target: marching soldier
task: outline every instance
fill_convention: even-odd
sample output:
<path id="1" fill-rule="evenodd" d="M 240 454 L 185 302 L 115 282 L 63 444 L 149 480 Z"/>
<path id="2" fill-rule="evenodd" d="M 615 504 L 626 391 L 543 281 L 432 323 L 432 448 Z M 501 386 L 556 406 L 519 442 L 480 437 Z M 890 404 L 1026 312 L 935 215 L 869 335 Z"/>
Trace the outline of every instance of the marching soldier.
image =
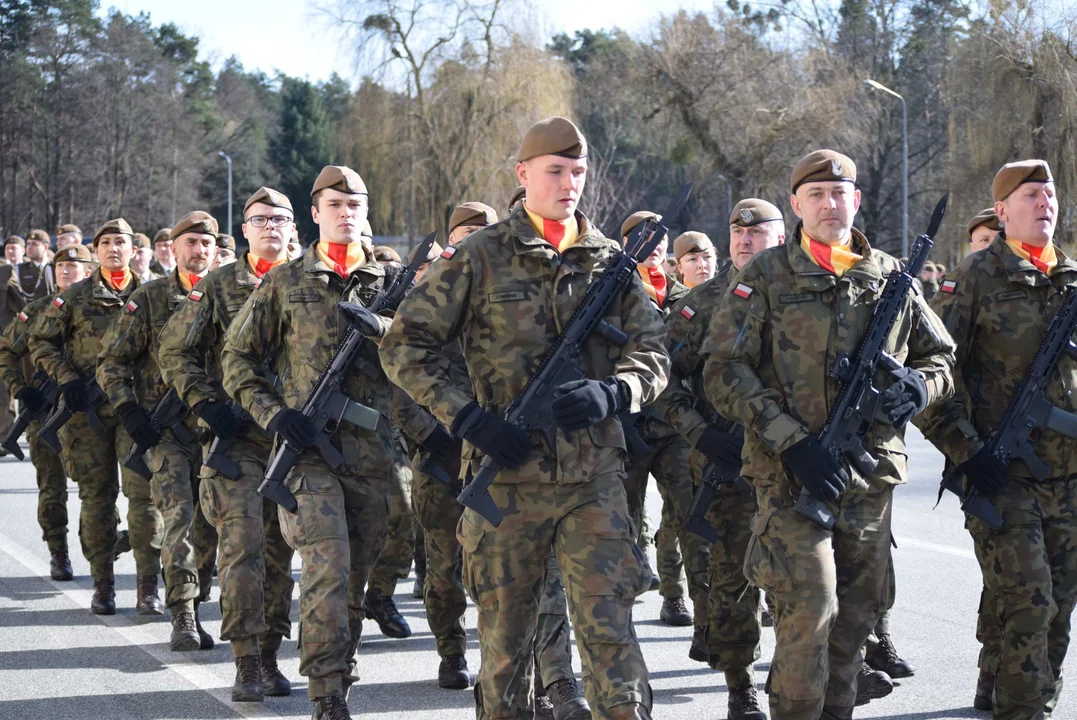
<path id="1" fill-rule="evenodd" d="M 171 615 L 170 649 L 174 652 L 213 648 L 213 638 L 202 628 L 197 616 L 198 603 L 209 596 L 217 537 L 197 505 L 201 453 L 196 422 L 189 414 L 181 423 L 188 437 L 180 429 L 155 427 L 146 408 L 152 408 L 168 391 L 158 368 L 157 355 L 161 330 L 207 270 L 215 249 L 217 222 L 207 213 L 198 210 L 183 217 L 169 233 L 177 264 L 168 278 L 151 281 L 133 291 L 105 336 L 97 367 L 97 378 L 127 433 L 138 445 L 149 450 L 151 478 L 148 482 L 157 508 L 163 519 L 162 563 L 165 571 L 165 603 Z"/>
<path id="2" fill-rule="evenodd" d="M 991 183 L 996 215 L 1004 227 L 986 250 L 969 255 L 943 283 L 933 305 L 958 343 L 954 397 L 920 418 L 926 436 L 956 465 L 973 489 L 990 498 L 1003 517 L 1004 525 L 996 531 L 971 515 L 966 520 L 987 591 L 981 613 L 994 614 L 1002 630 L 994 684 L 994 719 L 1049 718 L 1062 689 L 1061 672 L 1069 641 L 1071 615 L 1077 598 L 1077 574 L 1073 562 L 1074 517 L 1077 512 L 1077 465 L 1074 441 L 1047 428 L 1034 446 L 1035 452 L 1051 471 L 1048 481 L 1036 481 L 1022 459 L 1004 466 L 983 445 L 999 423 L 1041 343 L 1046 327 L 1062 302 L 1063 292 L 1077 285 L 1077 265 L 1053 243 L 1060 209 L 1049 165 L 1040 159 L 1004 164 Z M 1072 413 L 1076 409 L 1072 397 L 1077 384 L 1077 361 L 1064 354 L 1045 391 L 1048 401 Z"/>
<path id="3" fill-rule="evenodd" d="M 68 547 L 67 477 L 59 457 L 47 444 L 38 438 L 42 422 L 34 420 L 27 428 L 26 435 L 29 443 L 30 457 L 35 469 L 39 493 L 38 506 L 38 522 L 50 553 L 50 575 L 53 580 L 67 581 L 73 578 Z M 44 408 L 48 401 L 39 389 L 29 384 L 34 372 L 27 346 L 29 326 L 54 298 L 47 297 L 34 300 L 22 310 L 0 337 L 0 379 L 24 411 L 36 412 Z M 89 276 L 93 269 L 90 251 L 86 246 L 78 245 L 57 251 L 54 261 L 55 275 L 59 292 Z"/>
<path id="4" fill-rule="evenodd" d="M 714 278 L 696 287 L 672 308 L 666 319 L 671 345 L 671 381 L 655 405 L 693 448 L 689 460 L 694 478 L 701 479 L 707 462 L 723 467 L 740 467 L 743 432 L 733 423 L 719 415 L 704 393 L 702 345 L 733 277 L 759 252 L 782 245 L 785 239 L 785 222 L 779 208 L 761 199 L 749 198 L 736 203 L 730 216 L 730 259 L 721 263 Z M 729 720 L 766 720 L 755 690 L 753 663 L 760 655 L 760 597 L 758 588 L 746 583 L 743 571 L 745 552 L 751 533 L 749 524 L 756 507 L 755 497 L 728 485 L 721 488 L 705 517 L 718 534 L 718 541 L 709 547 L 709 597 L 703 625 L 711 668 L 723 671 L 729 692 Z M 708 248 L 703 236 L 682 247 L 682 258 Z"/>
<path id="5" fill-rule="evenodd" d="M 159 359 L 162 375 L 220 442 L 231 442 L 225 456 L 239 471 L 235 478 L 209 465 L 201 467 L 200 506 L 219 536 L 217 565 L 222 619 L 221 638 L 229 641 L 237 669 L 231 697 L 236 702 L 261 702 L 265 696 L 285 696 L 291 693 L 290 681 L 280 672 L 277 656 L 283 637 L 291 637 L 290 607 L 294 582 L 291 575 L 292 551 L 281 534 L 276 505 L 256 493 L 272 451 L 272 441 L 247 417 L 238 417 L 222 387 L 221 364 L 225 335 L 236 313 L 271 269 L 286 263 L 286 244 L 295 220 L 290 200 L 274 189 L 260 187 L 245 203 L 242 229 L 251 249 L 235 263 L 205 276 L 161 332 Z"/>
<path id="6" fill-rule="evenodd" d="M 383 417 L 374 432 L 343 425 L 331 440 L 345 458 L 339 470 L 332 469 L 315 449 L 307 449 L 293 469 L 286 484 L 298 501 L 297 514 L 279 511 L 284 538 L 302 557 L 300 608 L 300 673 L 308 678 L 308 694 L 314 704 L 314 720 L 343 720 L 349 717 L 346 696 L 355 680 L 356 651 L 361 638 L 364 590 L 371 568 L 385 543 L 392 447 L 390 386 L 380 370 L 374 378 L 357 369 L 347 372 L 342 387 L 352 399 L 377 409 Z M 367 188 L 358 174 L 346 167 L 326 166 L 312 185 L 312 214 L 322 236 L 299 261 L 289 263 L 263 279 L 228 330 L 223 357 L 224 389 L 262 426 L 296 447 L 307 448 L 316 440 L 312 422 L 297 408 L 306 400 L 349 326 L 336 307 L 341 300 L 369 304 L 383 287 L 384 271 L 373 258 L 372 245 L 362 240 L 361 229 L 368 211 Z M 276 390 L 260 370 L 268 357 L 275 357 L 282 389 Z M 381 367 L 373 348 L 367 351 L 368 370 Z"/>
<path id="7" fill-rule="evenodd" d="M 1003 229 L 993 207 L 979 211 L 969 222 L 967 228 L 970 253 L 974 253 L 989 247 L 994 239 Z"/>
<path id="8" fill-rule="evenodd" d="M 104 335 L 139 284 L 129 269 L 133 231 L 123 218 L 106 221 L 95 233 L 92 244 L 99 269 L 87 279 L 74 284 L 52 301 L 29 328 L 31 360 L 59 383 L 63 403 L 75 414 L 60 430 L 63 466 L 78 487 L 81 505 L 79 535 L 83 554 L 89 563 L 95 585 L 90 610 L 96 614 L 115 614 L 114 555 L 117 543 L 117 520 L 116 501 L 121 486 L 116 472 L 120 461 L 128 455 L 133 442 L 113 408 L 102 399 L 94 400 L 90 392 Z M 163 528 L 161 516 L 154 506 L 148 482 L 124 467 L 120 472 L 123 493 L 128 499 L 128 526 L 136 565 L 137 609 L 140 615 L 162 615 L 157 589 Z M 100 430 L 92 428 L 85 413 L 92 405 L 104 426 Z"/>
<path id="9" fill-rule="evenodd" d="M 887 572 L 893 485 L 906 482 L 904 425 L 931 402 L 949 397 L 953 390 L 950 374 L 954 346 L 939 321 L 918 295 L 910 294 L 888 342 L 888 351 L 906 366 L 887 375 L 880 408 L 882 420 L 876 420 L 865 437 L 868 451 L 880 462 L 876 471 L 866 478 L 831 456 L 814 435 L 827 419 L 829 406 L 841 388 L 827 373 L 835 356 L 853 356 L 884 287 L 886 274 L 899 266 L 896 260 L 872 247 L 852 223 L 860 201 L 854 162 L 842 154 L 826 149 L 808 154 L 794 167 L 790 203 L 801 222 L 793 232 L 793 242 L 761 252 L 741 270 L 723 300 L 703 344 L 705 389 L 717 412 L 744 427 L 743 474 L 755 488 L 758 507 L 751 520 L 744 569 L 748 580 L 777 601 L 776 647 L 768 684 L 772 720 L 846 720 L 852 717 L 862 648 L 876 620 Z M 827 505 L 837 522 L 829 531 L 792 509 L 801 490 Z"/>
<path id="10" fill-rule="evenodd" d="M 25 305 L 24 299 L 15 274 L 15 265 L 0 261 L 0 330 L 8 327 Z M 10 399 L 7 383 L 0 382 L 0 434 L 6 435 L 13 423 L 13 418 L 10 411 Z M 6 255 L 9 244 L 18 247 L 12 242 L 13 236 L 5 240 L 4 250 Z"/>
<path id="11" fill-rule="evenodd" d="M 516 176 L 526 188 L 525 204 L 505 221 L 484 228 L 446 251 L 402 303 L 380 349 L 391 379 L 466 443 L 463 457 L 471 474 L 488 453 L 503 467 L 489 492 L 505 516 L 497 528 L 471 510 L 464 510 L 457 533 L 463 549 L 463 582 L 478 609 L 482 663 L 475 691 L 478 718 L 509 717 L 532 713 L 532 658 L 536 618 L 551 548 L 563 575 L 579 649 L 591 676 L 586 688 L 595 715 L 605 718 L 649 718 L 652 701 L 648 675 L 631 623 L 632 603 L 649 583 L 633 533 L 624 487 L 625 441 L 617 414 L 636 412 L 655 398 L 665 383 L 668 366 L 662 325 L 638 280 L 612 305 L 606 316 L 626 333 L 627 343 L 618 348 L 597 337 L 589 340 L 581 357 L 586 378 L 560 387 L 552 410 L 558 429 L 552 447 L 540 433 L 530 435 L 501 419 L 502 410 L 517 396 L 605 263 L 619 251 L 619 243 L 605 239 L 577 209 L 587 172 L 587 143 L 573 123 L 553 117 L 531 127 L 517 152 Z M 443 349 L 459 338 L 476 397 L 453 386 Z"/>

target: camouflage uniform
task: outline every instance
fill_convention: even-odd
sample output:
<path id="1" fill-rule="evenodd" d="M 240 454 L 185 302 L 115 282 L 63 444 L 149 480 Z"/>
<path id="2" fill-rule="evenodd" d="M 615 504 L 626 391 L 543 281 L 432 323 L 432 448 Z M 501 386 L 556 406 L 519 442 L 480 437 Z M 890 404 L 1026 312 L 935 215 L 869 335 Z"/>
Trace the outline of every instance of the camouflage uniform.
<path id="1" fill-rule="evenodd" d="M 59 456 L 45 443 L 37 437 L 42 423 L 34 420 L 27 428 L 26 434 L 29 442 L 30 458 L 35 468 L 39 493 L 38 506 L 38 522 L 51 554 L 68 553 L 68 541 L 67 478 Z M 8 389 L 12 397 L 25 387 L 34 373 L 27 346 L 29 324 L 37 319 L 39 315 L 53 300 L 51 296 L 36 300 L 27 305 L 0 336 L 0 383 Z"/>
<path id="2" fill-rule="evenodd" d="M 994 608 L 988 594 L 984 610 L 997 616 L 1001 625 L 1001 654 L 997 661 L 995 719 L 1043 717 L 1052 707 L 1070 636 L 1070 616 L 1077 601 L 1077 524 L 1073 520 L 1077 507 L 1077 442 L 1047 429 L 1033 449 L 1051 470 L 1050 479 L 1038 483 L 1021 460 L 1014 459 L 1008 467 L 1009 484 L 992 499 L 1004 519 L 1003 527 L 994 532 L 978 519 L 967 517 L 966 526 L 972 536 L 988 593 L 994 593 Z M 955 396 L 943 406 L 929 410 L 918 422 L 928 438 L 956 465 L 968 460 L 995 430 L 1040 345 L 1045 330 L 1061 301 L 1063 288 L 1077 285 L 1077 264 L 1058 251 L 1058 263 L 1049 278 L 1006 246 L 1004 232 L 985 250 L 968 256 L 949 276 L 932 304 L 958 343 Z M 1052 380 L 1046 386 L 1046 400 L 1070 412 L 1077 410 L 1072 395 L 1077 386 L 1077 361 L 1064 354 Z"/>
<path id="3" fill-rule="evenodd" d="M 16 316 L 25 304 L 15 273 L 15 267 L 5 262 L 0 264 L 0 330 L 7 328 L 14 320 Z M 14 423 L 10 408 L 11 397 L 6 383 L 0 383 L 0 434 L 6 434 Z"/>
<path id="4" fill-rule="evenodd" d="M 132 442 L 108 402 L 100 402 L 95 408 L 104 426 L 103 430 L 92 429 L 83 413 L 76 413 L 60 431 L 62 464 L 78 487 L 81 506 L 79 534 L 83 552 L 95 579 L 113 578 L 113 557 L 117 534 L 116 502 L 122 478 L 122 490 L 128 501 L 128 527 L 138 576 L 157 576 L 161 570 L 160 551 L 163 533 L 162 517 L 153 504 L 149 483 L 125 467 L 117 474 L 118 463 L 129 454 Z M 29 329 L 29 345 L 32 362 L 43 369 L 61 385 L 82 378 L 94 378 L 98 357 L 103 349 L 102 338 L 138 285 L 134 278 L 123 291 L 114 291 L 97 271 L 91 277 L 71 286 L 46 307 Z"/>
<path id="5" fill-rule="evenodd" d="M 718 541 L 709 549 L 709 592 L 706 612 L 701 625 L 705 627 L 712 668 L 726 672 L 728 687 L 740 686 L 744 681 L 754 682 L 752 665 L 760 655 L 760 595 L 758 587 L 747 583 L 744 574 L 745 552 L 751 535 L 750 522 L 756 507 L 755 496 L 743 494 L 733 486 L 725 485 L 707 512 L 706 519 L 717 531 Z M 694 479 L 701 480 L 706 457 L 694 447 L 709 424 L 725 431 L 732 431 L 736 425 L 719 415 L 704 394 L 702 346 L 736 269 L 728 259 L 710 280 L 694 288 L 672 308 L 666 319 L 671 345 L 671 381 L 655 405 L 692 447 L 690 461 Z"/>
<path id="6" fill-rule="evenodd" d="M 170 429 L 163 430 L 159 443 L 149 450 L 150 487 L 155 505 L 163 519 L 162 561 L 165 581 L 165 604 L 173 612 L 194 612 L 194 606 L 200 598 L 208 597 L 217 542 L 216 532 L 206 520 L 196 501 L 201 463 L 201 447 L 197 442 L 198 430 L 194 416 L 189 413 L 184 423 L 195 439 L 184 444 Z M 172 315 L 185 301 L 186 294 L 175 271 L 166 279 L 154 280 L 134 290 L 103 338 L 97 369 L 97 380 L 114 408 L 133 402 L 138 404 L 148 413 L 167 390 L 157 366 L 157 350 L 161 331 Z"/>
<path id="7" fill-rule="evenodd" d="M 219 534 L 217 564 L 222 619 L 221 638 L 230 641 L 235 658 L 256 654 L 257 650 L 278 650 L 283 637 L 291 637 L 290 609 L 294 582 L 291 573 L 293 551 L 283 539 L 276 505 L 257 493 L 272 449 L 272 441 L 250 421 L 239 428 L 226 455 L 241 471 L 234 480 L 207 466 L 202 466 L 199 496 L 201 510 Z M 235 263 L 211 272 L 198 283 L 197 292 L 178 308 L 161 334 L 158 358 L 163 377 L 192 409 L 206 402 L 229 401 L 221 385 L 221 359 L 227 330 L 236 314 L 261 281 L 254 275 L 245 254 Z"/>
<path id="8" fill-rule="evenodd" d="M 394 456 L 390 487 L 390 505 L 385 546 L 371 571 L 366 591 L 375 597 L 393 597 L 398 581 L 407 578 L 410 572 L 414 550 L 415 537 L 412 507 L 412 492 L 413 474 L 408 460 L 406 448 L 398 430 L 394 428 L 393 452 Z"/>
<path id="9" fill-rule="evenodd" d="M 716 410 L 745 428 L 743 475 L 755 486 L 758 508 L 751 521 L 744 568 L 747 579 L 777 601 L 780 611 L 775 629 L 777 642 L 770 678 L 770 706 L 773 720 L 816 719 L 824 706 L 836 717 L 851 717 L 863 646 L 876 621 L 886 579 L 893 485 L 905 482 L 907 471 L 903 430 L 875 422 L 864 439 L 866 448 L 880 461 L 877 470 L 867 479 L 852 471 L 850 483 L 838 502 L 830 506 L 837 520 L 831 533 L 791 509 L 801 488 L 799 482 L 785 471 L 779 454 L 822 427 L 840 387 L 827 373 L 837 353 L 854 354 L 882 291 L 887 273 L 899 265 L 892 257 L 871 248 L 862 234 L 853 230 L 853 251 L 863 257 L 840 278 L 815 264 L 796 242 L 762 251 L 745 265 L 721 304 L 703 344 L 705 390 Z M 890 336 L 887 352 L 924 374 L 930 403 L 951 394 L 952 340 L 918 294 L 910 294 Z M 790 237 L 800 238 L 799 224 Z"/>
<path id="10" fill-rule="evenodd" d="M 373 378 L 356 369 L 345 376 L 342 388 L 353 400 L 378 410 L 383 416 L 374 432 L 343 425 L 332 440 L 345 457 L 340 469 L 332 470 L 315 448 L 305 451 L 287 478 L 287 486 L 299 502 L 296 515 L 279 508 L 282 534 L 303 560 L 300 582 L 300 673 L 309 678 L 308 693 L 312 699 L 342 694 L 355 680 L 355 653 L 361 638 L 364 594 L 370 571 L 385 543 L 391 467 L 393 463 L 390 386 L 380 369 Z M 264 429 L 283 407 L 301 408 L 331 359 L 349 324 L 335 307 L 341 299 L 368 305 L 383 285 L 384 271 L 372 258 L 372 248 L 366 246 L 368 262 L 343 279 L 319 259 L 313 244 L 304 256 L 271 271 L 236 316 L 227 333 L 222 360 L 224 388 Z M 275 357 L 282 390 L 278 393 L 259 371 L 268 356 Z M 380 368 L 374 347 L 363 350 L 372 368 Z"/>
<path id="11" fill-rule="evenodd" d="M 610 418 L 582 432 L 557 432 L 552 446 L 535 432 L 536 450 L 519 468 L 501 471 L 490 492 L 505 518 L 497 528 L 465 509 L 457 532 L 464 551 L 463 583 L 478 606 L 482 664 L 475 690 L 479 717 L 510 717 L 531 711 L 534 630 L 551 548 L 563 574 L 577 640 L 590 681 L 587 696 L 597 717 L 650 717 L 651 695 L 647 672 L 630 620 L 633 600 L 649 583 L 628 516 L 624 485 L 625 440 L 619 421 Z M 526 213 L 521 208 L 505 221 L 474 232 L 433 265 L 402 303 L 380 350 L 390 378 L 448 427 L 472 398 L 453 384 L 443 348 L 459 336 L 479 406 L 498 414 L 517 396 L 592 281 L 619 248 L 578 215 L 580 240 L 561 255 L 537 236 Z M 581 360 L 586 376 L 603 378 L 616 372 L 632 412 L 652 401 L 663 386 L 668 365 L 661 322 L 638 280 L 611 306 L 606 319 L 624 330 L 629 339 L 621 349 L 595 337 L 582 349 Z M 473 474 L 481 460 L 482 452 L 465 442 L 464 458 Z"/>

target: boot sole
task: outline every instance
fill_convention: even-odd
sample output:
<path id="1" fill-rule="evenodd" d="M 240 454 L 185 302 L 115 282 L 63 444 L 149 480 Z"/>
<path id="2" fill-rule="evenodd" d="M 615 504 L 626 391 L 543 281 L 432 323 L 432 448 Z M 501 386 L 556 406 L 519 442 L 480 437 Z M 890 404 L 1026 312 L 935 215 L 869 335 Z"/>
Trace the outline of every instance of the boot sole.
<path id="1" fill-rule="evenodd" d="M 138 607 L 137 610 L 137 615 L 142 616 L 162 616 L 165 614 L 163 609 L 161 609 L 154 607 Z"/>
<path id="2" fill-rule="evenodd" d="M 854 705 L 858 707 L 865 705 L 872 701 L 880 699 L 890 695 L 893 691 L 893 686 L 867 690 L 861 693 L 859 691 Z"/>
<path id="3" fill-rule="evenodd" d="M 448 681 L 441 679 L 438 680 L 438 686 L 443 689 L 462 690 L 468 689 L 471 685 L 470 677 L 465 678 L 454 678 Z"/>
<path id="4" fill-rule="evenodd" d="M 907 671 L 902 670 L 895 668 L 893 670 L 884 663 L 878 663 L 869 658 L 865 658 L 865 661 L 872 669 L 886 673 L 892 679 L 903 679 L 915 676 L 915 670 L 911 668 Z"/>
<path id="5" fill-rule="evenodd" d="M 264 684 L 264 695 L 268 697 L 283 697 L 290 696 L 292 691 L 290 684 L 286 686 L 282 685 L 273 686 Z"/>
<path id="6" fill-rule="evenodd" d="M 197 636 L 193 637 L 184 637 L 175 641 L 170 641 L 170 650 L 173 652 L 188 652 L 195 651 L 200 649 L 200 642 Z"/>
<path id="7" fill-rule="evenodd" d="M 114 606 L 110 608 L 91 608 L 91 613 L 97 615 L 116 615 L 116 610 Z"/>
<path id="8" fill-rule="evenodd" d="M 51 579 L 55 581 L 73 581 L 73 573 L 62 572 L 64 573 L 50 573 Z"/>
<path id="9" fill-rule="evenodd" d="M 264 701 L 264 694 L 256 691 L 241 691 L 233 690 L 232 693 L 231 698 L 233 702 L 256 703 L 260 703 Z"/>
<path id="10" fill-rule="evenodd" d="M 683 627 L 692 626 L 694 623 L 694 619 L 690 616 L 681 616 L 677 617 L 660 617 L 661 622 L 669 626 L 676 627 Z"/>
<path id="11" fill-rule="evenodd" d="M 709 653 L 691 647 L 688 655 L 691 660 L 702 663 L 710 663 L 710 658 Z"/>
<path id="12" fill-rule="evenodd" d="M 978 695 L 974 698 L 973 707 L 977 710 L 991 712 L 994 708 L 992 699 Z"/>

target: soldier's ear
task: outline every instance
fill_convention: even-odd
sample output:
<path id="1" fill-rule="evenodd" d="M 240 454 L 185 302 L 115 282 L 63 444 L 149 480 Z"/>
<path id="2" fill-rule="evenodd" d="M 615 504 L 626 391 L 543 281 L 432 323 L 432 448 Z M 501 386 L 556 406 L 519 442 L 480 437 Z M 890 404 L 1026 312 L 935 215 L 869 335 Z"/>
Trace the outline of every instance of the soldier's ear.
<path id="1" fill-rule="evenodd" d="M 786 237 L 787 236 L 783 233 L 778 236 L 778 243 L 776 243 L 780 246 L 784 244 Z"/>
<path id="2" fill-rule="evenodd" d="M 794 194 L 790 194 L 790 205 L 793 210 L 795 215 L 799 218 L 803 219 L 799 198 Z"/>
<path id="3" fill-rule="evenodd" d="M 518 183 L 526 188 L 528 184 L 528 165 L 524 162 L 517 162 L 515 169 Z"/>

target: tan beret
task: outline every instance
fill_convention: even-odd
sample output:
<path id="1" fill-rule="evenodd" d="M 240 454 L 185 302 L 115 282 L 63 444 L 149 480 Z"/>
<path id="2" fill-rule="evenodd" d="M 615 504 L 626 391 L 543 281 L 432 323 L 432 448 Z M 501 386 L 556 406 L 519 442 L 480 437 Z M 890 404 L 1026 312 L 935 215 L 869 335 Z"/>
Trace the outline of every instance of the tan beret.
<path id="1" fill-rule="evenodd" d="M 661 216 L 651 211 L 637 211 L 628 217 L 621 225 L 621 235 L 622 239 L 628 237 L 631 232 L 640 224 L 649 219 L 661 220 Z"/>
<path id="2" fill-rule="evenodd" d="M 526 192 L 526 187 L 522 186 L 517 186 L 510 196 L 507 205 L 509 212 L 512 212 L 513 207 L 519 202 L 524 199 Z"/>
<path id="3" fill-rule="evenodd" d="M 23 237 L 13 235 L 7 237 L 4 241 L 4 246 L 12 244 L 17 245 L 21 247 L 25 247 L 25 241 Z"/>
<path id="4" fill-rule="evenodd" d="M 381 245 L 383 246 L 375 246 L 373 249 L 373 254 L 376 261 L 381 262 L 393 262 L 400 263 L 401 259 L 398 253 L 393 248 Z"/>
<path id="5" fill-rule="evenodd" d="M 517 153 L 517 162 L 523 162 L 542 155 L 555 155 L 572 159 L 581 159 L 587 157 L 587 146 L 585 138 L 577 127 L 570 121 L 565 118 L 555 116 L 541 121 L 532 126 L 525 135 Z"/>
<path id="6" fill-rule="evenodd" d="M 63 224 L 56 229 L 56 235 L 71 233 L 77 233 L 81 235 L 82 232 L 78 225 L 71 224 Z"/>
<path id="7" fill-rule="evenodd" d="M 88 247 L 81 244 L 73 244 L 57 250 L 52 261 L 54 265 L 61 262 L 76 262 L 91 263 L 95 261 Z"/>
<path id="8" fill-rule="evenodd" d="M 823 149 L 808 154 L 797 163 L 792 173 L 791 184 L 793 194 L 803 184 L 810 182 L 823 182 L 842 181 L 856 183 L 856 167 L 854 162 L 846 156 L 833 150 Z"/>
<path id="9" fill-rule="evenodd" d="M 1054 182 L 1051 171 L 1046 161 L 1040 160 L 1027 160 L 1005 164 L 997 173 L 992 183 L 992 197 L 994 202 L 999 202 L 1004 200 L 1022 184 L 1031 182 L 1040 183 Z"/>
<path id="10" fill-rule="evenodd" d="M 153 239 L 153 245 L 162 242 L 171 242 L 171 232 L 172 228 L 167 227 L 159 230 L 155 235 Z"/>
<path id="11" fill-rule="evenodd" d="M 437 242 L 434 242 L 427 254 L 426 261 L 424 262 L 431 262 L 437 258 L 442 253 L 443 249 Z M 409 251 L 408 256 L 408 262 L 409 264 L 414 261 L 415 256 L 420 246 L 416 246 Z"/>
<path id="12" fill-rule="evenodd" d="M 97 229 L 92 240 L 94 247 L 96 247 L 101 236 L 107 234 L 118 234 L 130 236 L 133 240 L 134 231 L 128 222 L 122 218 L 116 218 L 106 222 Z"/>
<path id="13" fill-rule="evenodd" d="M 994 231 L 999 232 L 1003 229 L 1002 225 L 995 212 L 993 206 L 982 210 L 973 217 L 968 223 L 967 230 L 970 239 L 971 239 L 973 230 L 980 226 L 985 226 Z"/>
<path id="14" fill-rule="evenodd" d="M 232 235 L 224 234 L 217 235 L 216 247 L 236 251 L 236 241 Z"/>
<path id="15" fill-rule="evenodd" d="M 497 212 L 491 207 L 481 202 L 465 202 L 455 208 L 450 218 L 448 229 L 450 233 L 456 228 L 463 225 L 484 226 L 498 222 Z"/>
<path id="16" fill-rule="evenodd" d="M 933 272 L 936 270 L 936 266 L 932 261 L 928 260 L 923 263 L 922 267 L 922 271 L 928 271 Z"/>
<path id="17" fill-rule="evenodd" d="M 729 219 L 729 224 L 741 227 L 751 227 L 766 222 L 784 220 L 782 213 L 776 206 L 764 200 L 753 198 L 747 198 L 740 201 L 734 206 Z"/>
<path id="18" fill-rule="evenodd" d="M 219 227 L 215 218 L 205 211 L 194 211 L 181 218 L 171 230 L 169 237 L 173 241 L 184 234 L 189 233 L 202 233 L 217 236 L 219 231 Z"/>
<path id="19" fill-rule="evenodd" d="M 142 233 L 135 233 L 133 237 L 132 243 L 135 248 L 150 248 L 150 240 L 148 236 Z"/>
<path id="20" fill-rule="evenodd" d="M 715 247 L 709 237 L 705 233 L 694 231 L 689 231 L 682 234 L 675 239 L 673 243 L 673 253 L 676 260 L 680 260 L 685 255 L 692 253 L 703 252 L 712 249 Z"/>
<path id="21" fill-rule="evenodd" d="M 247 211 L 254 204 L 259 203 L 279 208 L 286 209 L 290 212 L 294 213 L 292 205 L 287 196 L 271 188 L 265 187 L 260 187 L 245 203 L 243 211 L 245 215 Z"/>
<path id="22" fill-rule="evenodd" d="M 334 166 L 330 165 L 323 167 L 312 186 L 311 197 L 323 189 L 331 189 L 350 194 L 367 194 L 367 189 L 361 177 L 353 170 L 345 166 Z"/>
<path id="23" fill-rule="evenodd" d="M 27 242 L 34 240 L 42 242 L 47 245 L 51 245 L 51 239 L 49 235 L 45 230 L 39 229 L 32 229 L 26 237 Z"/>

